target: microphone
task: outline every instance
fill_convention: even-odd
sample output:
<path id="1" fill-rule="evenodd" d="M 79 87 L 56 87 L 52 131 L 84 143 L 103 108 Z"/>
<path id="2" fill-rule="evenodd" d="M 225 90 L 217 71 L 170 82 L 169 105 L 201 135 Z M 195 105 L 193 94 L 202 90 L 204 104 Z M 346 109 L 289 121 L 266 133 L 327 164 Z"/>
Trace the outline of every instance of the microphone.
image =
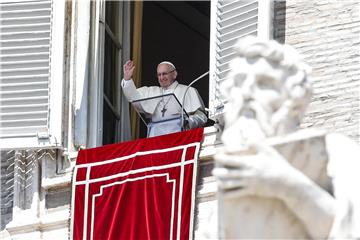
<path id="1" fill-rule="evenodd" d="M 181 110 L 181 127 L 183 130 L 184 126 L 184 107 L 185 97 L 190 87 L 199 80 L 205 76 L 209 74 L 209 71 L 208 71 L 204 73 L 200 76 L 194 80 L 188 85 L 186 89 L 183 97 L 181 107 L 182 105 Z"/>

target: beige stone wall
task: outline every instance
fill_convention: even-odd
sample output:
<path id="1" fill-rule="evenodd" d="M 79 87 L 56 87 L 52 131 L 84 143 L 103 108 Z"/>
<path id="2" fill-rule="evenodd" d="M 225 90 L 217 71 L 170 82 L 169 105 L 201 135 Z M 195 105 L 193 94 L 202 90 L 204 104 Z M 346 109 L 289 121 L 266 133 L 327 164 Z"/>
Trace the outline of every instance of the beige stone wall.
<path id="1" fill-rule="evenodd" d="M 325 0 L 309 1 L 288 0 L 288 1 L 278 1 L 275 5 L 275 38 L 293 46 L 302 54 L 313 70 L 312 77 L 314 89 L 314 96 L 304 120 L 303 127 L 315 127 L 343 133 L 360 143 L 360 49 L 360 1 L 354 0 L 337 0 L 329 1 Z"/>

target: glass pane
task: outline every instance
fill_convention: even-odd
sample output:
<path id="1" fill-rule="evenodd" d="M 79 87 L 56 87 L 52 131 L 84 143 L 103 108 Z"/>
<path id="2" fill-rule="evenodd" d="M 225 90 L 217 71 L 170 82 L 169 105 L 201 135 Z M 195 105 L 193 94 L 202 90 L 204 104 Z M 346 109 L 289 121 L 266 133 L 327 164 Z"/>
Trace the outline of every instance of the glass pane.
<path id="1" fill-rule="evenodd" d="M 116 22 L 115 24 L 116 14 L 117 14 L 116 11 L 118 3 L 117 1 L 106 1 L 106 10 L 105 17 L 106 15 L 106 20 L 105 20 L 108 25 L 112 31 L 112 32 L 116 32 L 115 31 Z"/>
<path id="2" fill-rule="evenodd" d="M 105 46 L 104 67 L 104 93 L 113 105 L 117 105 L 115 104 L 115 100 L 116 92 L 115 94 L 116 86 L 116 77 L 115 72 L 116 74 L 116 56 L 117 50 L 111 39 L 107 33 L 105 33 Z"/>
<path id="3" fill-rule="evenodd" d="M 103 115 L 103 145 L 108 144 L 114 143 L 115 141 L 116 121 L 115 115 L 114 115 L 112 111 L 109 107 L 107 103 L 104 100 Z"/>
<path id="4" fill-rule="evenodd" d="M 117 100 L 117 95 L 120 94 L 116 92 L 118 82 L 117 75 L 119 70 L 117 64 L 118 50 L 115 45 L 107 31 L 105 31 L 105 40 L 104 63 L 104 74 L 103 91 L 104 95 L 110 102 L 113 108 L 117 109 L 118 105 Z M 110 144 L 116 142 L 116 129 L 117 119 L 111 108 L 110 108 L 108 104 L 104 99 L 103 110 L 103 144 Z M 115 33 L 116 27 L 118 23 L 116 22 L 118 18 L 117 14 L 118 14 L 117 8 L 119 3 L 115 1 L 106 1 L 106 24 L 110 27 L 111 31 Z"/>

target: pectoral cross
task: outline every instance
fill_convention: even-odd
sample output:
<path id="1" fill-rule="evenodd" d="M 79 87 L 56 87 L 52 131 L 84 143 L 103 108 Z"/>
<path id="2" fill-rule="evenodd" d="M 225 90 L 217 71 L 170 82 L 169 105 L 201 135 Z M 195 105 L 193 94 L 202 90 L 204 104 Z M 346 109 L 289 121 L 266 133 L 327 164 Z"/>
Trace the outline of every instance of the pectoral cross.
<path id="1" fill-rule="evenodd" d="M 165 105 L 161 111 L 162 113 L 162 117 L 164 117 L 165 113 L 167 110 L 165 107 Z"/>

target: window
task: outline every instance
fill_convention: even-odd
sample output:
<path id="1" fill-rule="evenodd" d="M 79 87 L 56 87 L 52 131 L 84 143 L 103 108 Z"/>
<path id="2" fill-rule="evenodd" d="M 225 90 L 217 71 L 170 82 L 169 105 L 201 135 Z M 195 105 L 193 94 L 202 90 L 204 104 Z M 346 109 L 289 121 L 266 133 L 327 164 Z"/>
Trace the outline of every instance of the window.
<path id="1" fill-rule="evenodd" d="M 166 60 L 174 63 L 178 71 L 178 76 L 177 80 L 182 84 L 189 84 L 198 77 L 209 70 L 209 53 L 210 31 L 210 1 L 144 1 L 143 6 L 142 24 L 141 57 L 141 86 L 158 86 L 156 71 L 157 64 Z M 209 78 L 206 76 L 192 86 L 198 90 L 207 108 L 209 95 Z M 140 137 L 146 137 L 146 130 L 144 126 L 140 132 Z"/>
<path id="2" fill-rule="evenodd" d="M 130 139 L 129 105 L 122 93 L 120 86 L 122 75 L 122 66 L 125 61 L 133 57 L 135 44 L 130 44 L 133 32 L 138 31 L 143 38 L 140 45 L 142 60 L 137 69 L 141 69 L 142 81 L 138 86 L 157 85 L 156 70 L 157 64 L 166 59 L 174 62 L 178 68 L 181 83 L 187 84 L 204 72 L 208 71 L 210 19 L 210 2 L 144 2 L 144 6 L 141 12 L 142 23 L 143 27 L 135 29 L 135 23 L 131 23 L 130 12 L 135 3 L 126 1 L 107 1 L 99 0 L 92 3 L 95 22 L 93 22 L 93 46 L 92 57 L 93 75 L 90 81 L 89 97 L 90 105 L 90 115 L 89 127 L 90 131 L 88 147 L 92 147 Z M 206 104 L 208 96 L 208 80 L 205 77 L 197 87 Z M 163 34 L 157 34 L 161 30 Z"/>
<path id="3" fill-rule="evenodd" d="M 119 103 L 120 89 L 119 85 L 120 83 L 119 73 L 121 64 L 120 52 L 122 47 L 118 38 L 119 34 L 118 32 L 120 23 L 118 22 L 120 16 L 119 13 L 119 2 L 106 2 L 105 11 L 105 22 L 101 23 L 105 25 L 105 31 L 104 74 L 103 101 L 104 99 L 103 108 L 103 136 L 102 143 L 107 144 L 116 142 L 118 136 L 117 134 L 116 127 L 121 119 Z"/>
<path id="4" fill-rule="evenodd" d="M 228 63 L 234 56 L 233 46 L 239 38 L 252 34 L 266 38 L 270 37 L 271 6 L 270 1 L 262 1 L 254 0 L 238 1 L 216 0 L 218 1 L 152 2 L 143 2 L 141 14 L 142 24 L 137 30 L 141 32 L 140 48 L 141 54 L 140 62 L 141 76 L 141 82 L 137 87 L 144 86 L 157 85 L 156 70 L 157 64 L 164 60 L 172 61 L 177 67 L 179 71 L 179 81 L 187 84 L 200 75 L 210 69 L 209 80 L 205 79 L 195 85 L 204 99 L 205 105 L 209 101 L 210 118 L 221 113 L 227 99 L 220 99 L 219 85 L 226 77 L 229 70 Z M 119 85 L 123 61 L 130 58 L 130 44 L 124 45 L 124 41 L 130 41 L 133 34 L 130 30 L 130 18 L 125 16 L 130 13 L 130 5 L 135 3 L 104 1 L 100 0 L 96 2 L 99 9 L 99 34 L 98 38 L 99 48 L 98 58 L 101 66 L 97 68 L 99 74 L 97 79 L 99 86 L 93 88 L 100 92 L 98 99 L 102 99 L 97 112 L 103 115 L 96 126 L 90 127 L 97 130 L 97 145 L 116 142 L 122 139 L 115 135 L 124 133 L 118 128 L 129 129 L 127 120 L 123 112 L 127 107 L 127 102 L 123 99 Z"/>
<path id="5" fill-rule="evenodd" d="M 129 30 L 130 21 L 129 17 L 130 9 L 130 2 L 122 1 L 105 1 L 99 0 L 91 3 L 95 12 L 93 26 L 93 41 L 92 50 L 93 54 L 92 59 L 93 74 L 90 83 L 89 101 L 90 107 L 90 119 L 89 123 L 90 133 L 88 141 L 88 147 L 93 147 L 118 142 L 130 139 L 130 130 L 128 117 L 129 115 L 128 103 L 122 94 L 120 83 L 122 78 L 122 71 L 123 59 L 129 59 L 128 53 L 130 37 Z"/>

